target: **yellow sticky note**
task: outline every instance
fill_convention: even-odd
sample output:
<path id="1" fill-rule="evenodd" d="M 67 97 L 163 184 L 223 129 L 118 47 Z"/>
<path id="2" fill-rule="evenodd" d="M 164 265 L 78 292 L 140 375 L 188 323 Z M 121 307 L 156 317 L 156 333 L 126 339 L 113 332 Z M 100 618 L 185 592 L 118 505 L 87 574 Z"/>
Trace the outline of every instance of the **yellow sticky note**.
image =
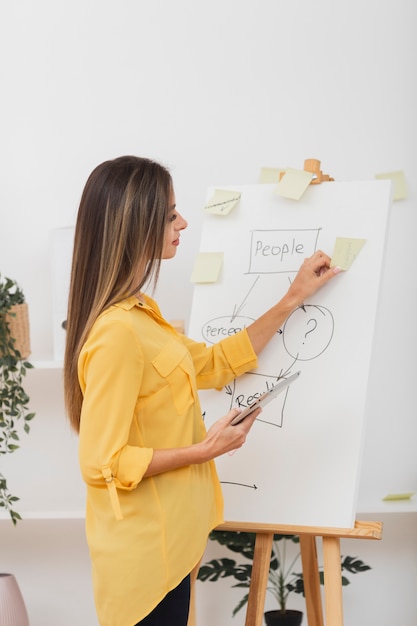
<path id="1" fill-rule="evenodd" d="M 388 179 L 392 180 L 393 186 L 393 201 L 407 198 L 408 193 L 407 188 L 404 172 L 402 171 L 394 171 L 390 172 L 377 174 L 375 176 L 376 179 Z"/>
<path id="2" fill-rule="evenodd" d="M 312 172 L 307 172 L 303 170 L 288 168 L 276 187 L 277 193 L 281 196 L 296 200 L 300 199 L 312 180 L 313 176 Z"/>
<path id="3" fill-rule="evenodd" d="M 262 167 L 260 171 L 258 183 L 263 184 L 269 184 L 278 183 L 280 179 L 280 173 L 286 171 L 286 168 L 281 169 L 279 168 L 266 167 Z"/>
<path id="4" fill-rule="evenodd" d="M 217 282 L 223 263 L 223 252 L 200 252 L 197 256 L 191 276 L 191 282 L 196 283 L 213 283 Z"/>
<path id="5" fill-rule="evenodd" d="M 414 492 L 406 492 L 404 493 L 395 493 L 387 494 L 383 499 L 383 501 L 390 501 L 407 500 L 411 499 L 411 498 L 414 494 Z"/>
<path id="6" fill-rule="evenodd" d="M 237 203 L 241 196 L 240 192 L 226 190 L 216 189 L 213 195 L 208 202 L 204 208 L 205 211 L 219 215 L 227 215 Z"/>
<path id="7" fill-rule="evenodd" d="M 336 240 L 331 261 L 331 267 L 339 267 L 343 270 L 348 270 L 356 258 L 362 248 L 366 242 L 366 239 L 348 238 L 338 237 Z"/>

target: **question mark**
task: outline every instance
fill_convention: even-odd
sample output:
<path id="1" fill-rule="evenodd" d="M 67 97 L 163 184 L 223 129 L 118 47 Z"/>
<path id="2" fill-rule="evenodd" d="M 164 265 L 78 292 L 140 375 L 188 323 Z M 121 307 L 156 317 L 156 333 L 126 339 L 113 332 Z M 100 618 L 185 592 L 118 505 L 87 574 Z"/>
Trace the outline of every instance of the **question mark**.
<path id="1" fill-rule="evenodd" d="M 309 322 L 313 322 L 314 324 L 313 328 L 312 328 L 305 333 L 305 340 L 307 336 L 307 335 L 315 330 L 317 326 L 317 322 L 316 319 L 312 318 L 310 318 L 307 323 L 307 325 L 311 323 Z M 304 342 L 303 343 L 304 345 Z"/>

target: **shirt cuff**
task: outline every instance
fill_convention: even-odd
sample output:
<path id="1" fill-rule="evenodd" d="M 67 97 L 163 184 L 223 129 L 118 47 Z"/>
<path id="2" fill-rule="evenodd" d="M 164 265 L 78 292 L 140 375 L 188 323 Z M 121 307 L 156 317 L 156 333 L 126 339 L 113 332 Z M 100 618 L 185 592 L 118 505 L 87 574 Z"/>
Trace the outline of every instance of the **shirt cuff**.
<path id="1" fill-rule="evenodd" d="M 114 473 L 117 487 L 128 490 L 134 489 L 142 479 L 153 457 L 153 448 L 144 448 L 137 446 L 125 446 L 122 450 L 119 457 L 116 470 Z"/>
<path id="2" fill-rule="evenodd" d="M 246 328 L 245 327 L 242 331 L 232 336 L 227 338 L 222 341 L 222 348 L 231 368 L 234 372 L 235 376 L 239 376 L 252 369 L 256 368 L 258 364 L 258 359 L 248 335 Z"/>

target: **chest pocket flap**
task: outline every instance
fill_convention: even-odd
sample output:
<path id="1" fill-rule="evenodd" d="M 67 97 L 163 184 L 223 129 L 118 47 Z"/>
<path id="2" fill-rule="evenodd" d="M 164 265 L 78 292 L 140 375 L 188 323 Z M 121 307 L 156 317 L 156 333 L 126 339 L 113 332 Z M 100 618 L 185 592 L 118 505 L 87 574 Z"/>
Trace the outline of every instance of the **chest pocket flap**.
<path id="1" fill-rule="evenodd" d="M 183 414 L 194 401 L 194 386 L 192 382 L 193 372 L 194 371 L 191 356 L 185 346 L 174 339 L 170 339 L 158 355 L 152 362 L 153 365 L 161 377 L 166 380 L 170 387 L 172 398 L 178 414 Z"/>

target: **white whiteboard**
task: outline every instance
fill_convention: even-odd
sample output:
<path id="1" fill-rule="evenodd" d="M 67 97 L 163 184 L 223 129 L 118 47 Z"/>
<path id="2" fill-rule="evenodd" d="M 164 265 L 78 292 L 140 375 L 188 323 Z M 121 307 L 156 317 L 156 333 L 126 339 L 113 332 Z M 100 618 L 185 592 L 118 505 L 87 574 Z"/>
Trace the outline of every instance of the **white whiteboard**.
<path id="1" fill-rule="evenodd" d="M 277 196 L 275 185 L 225 187 L 242 193 L 238 204 L 228 216 L 208 214 L 204 218 L 200 252 L 224 252 L 221 275 L 216 283 L 195 285 L 189 331 L 190 337 L 211 343 L 249 324 L 283 295 L 304 258 L 320 247 L 331 256 L 336 237 L 367 239 L 366 243 L 349 270 L 336 277 L 302 307 L 295 310 L 261 355 L 257 369 L 241 377 L 220 391 L 201 391 L 200 398 L 207 427 L 233 407 L 246 405 L 252 395 L 263 392 L 281 377 L 300 370 L 302 375 L 285 393 L 266 407 L 255 423 L 243 448 L 216 460 L 225 500 L 226 521 L 352 528 L 355 522 L 357 490 L 366 413 L 367 383 L 372 361 L 373 330 L 378 308 L 378 298 L 390 204 L 390 183 L 386 181 L 330 182 L 310 186 L 298 202 Z"/>

